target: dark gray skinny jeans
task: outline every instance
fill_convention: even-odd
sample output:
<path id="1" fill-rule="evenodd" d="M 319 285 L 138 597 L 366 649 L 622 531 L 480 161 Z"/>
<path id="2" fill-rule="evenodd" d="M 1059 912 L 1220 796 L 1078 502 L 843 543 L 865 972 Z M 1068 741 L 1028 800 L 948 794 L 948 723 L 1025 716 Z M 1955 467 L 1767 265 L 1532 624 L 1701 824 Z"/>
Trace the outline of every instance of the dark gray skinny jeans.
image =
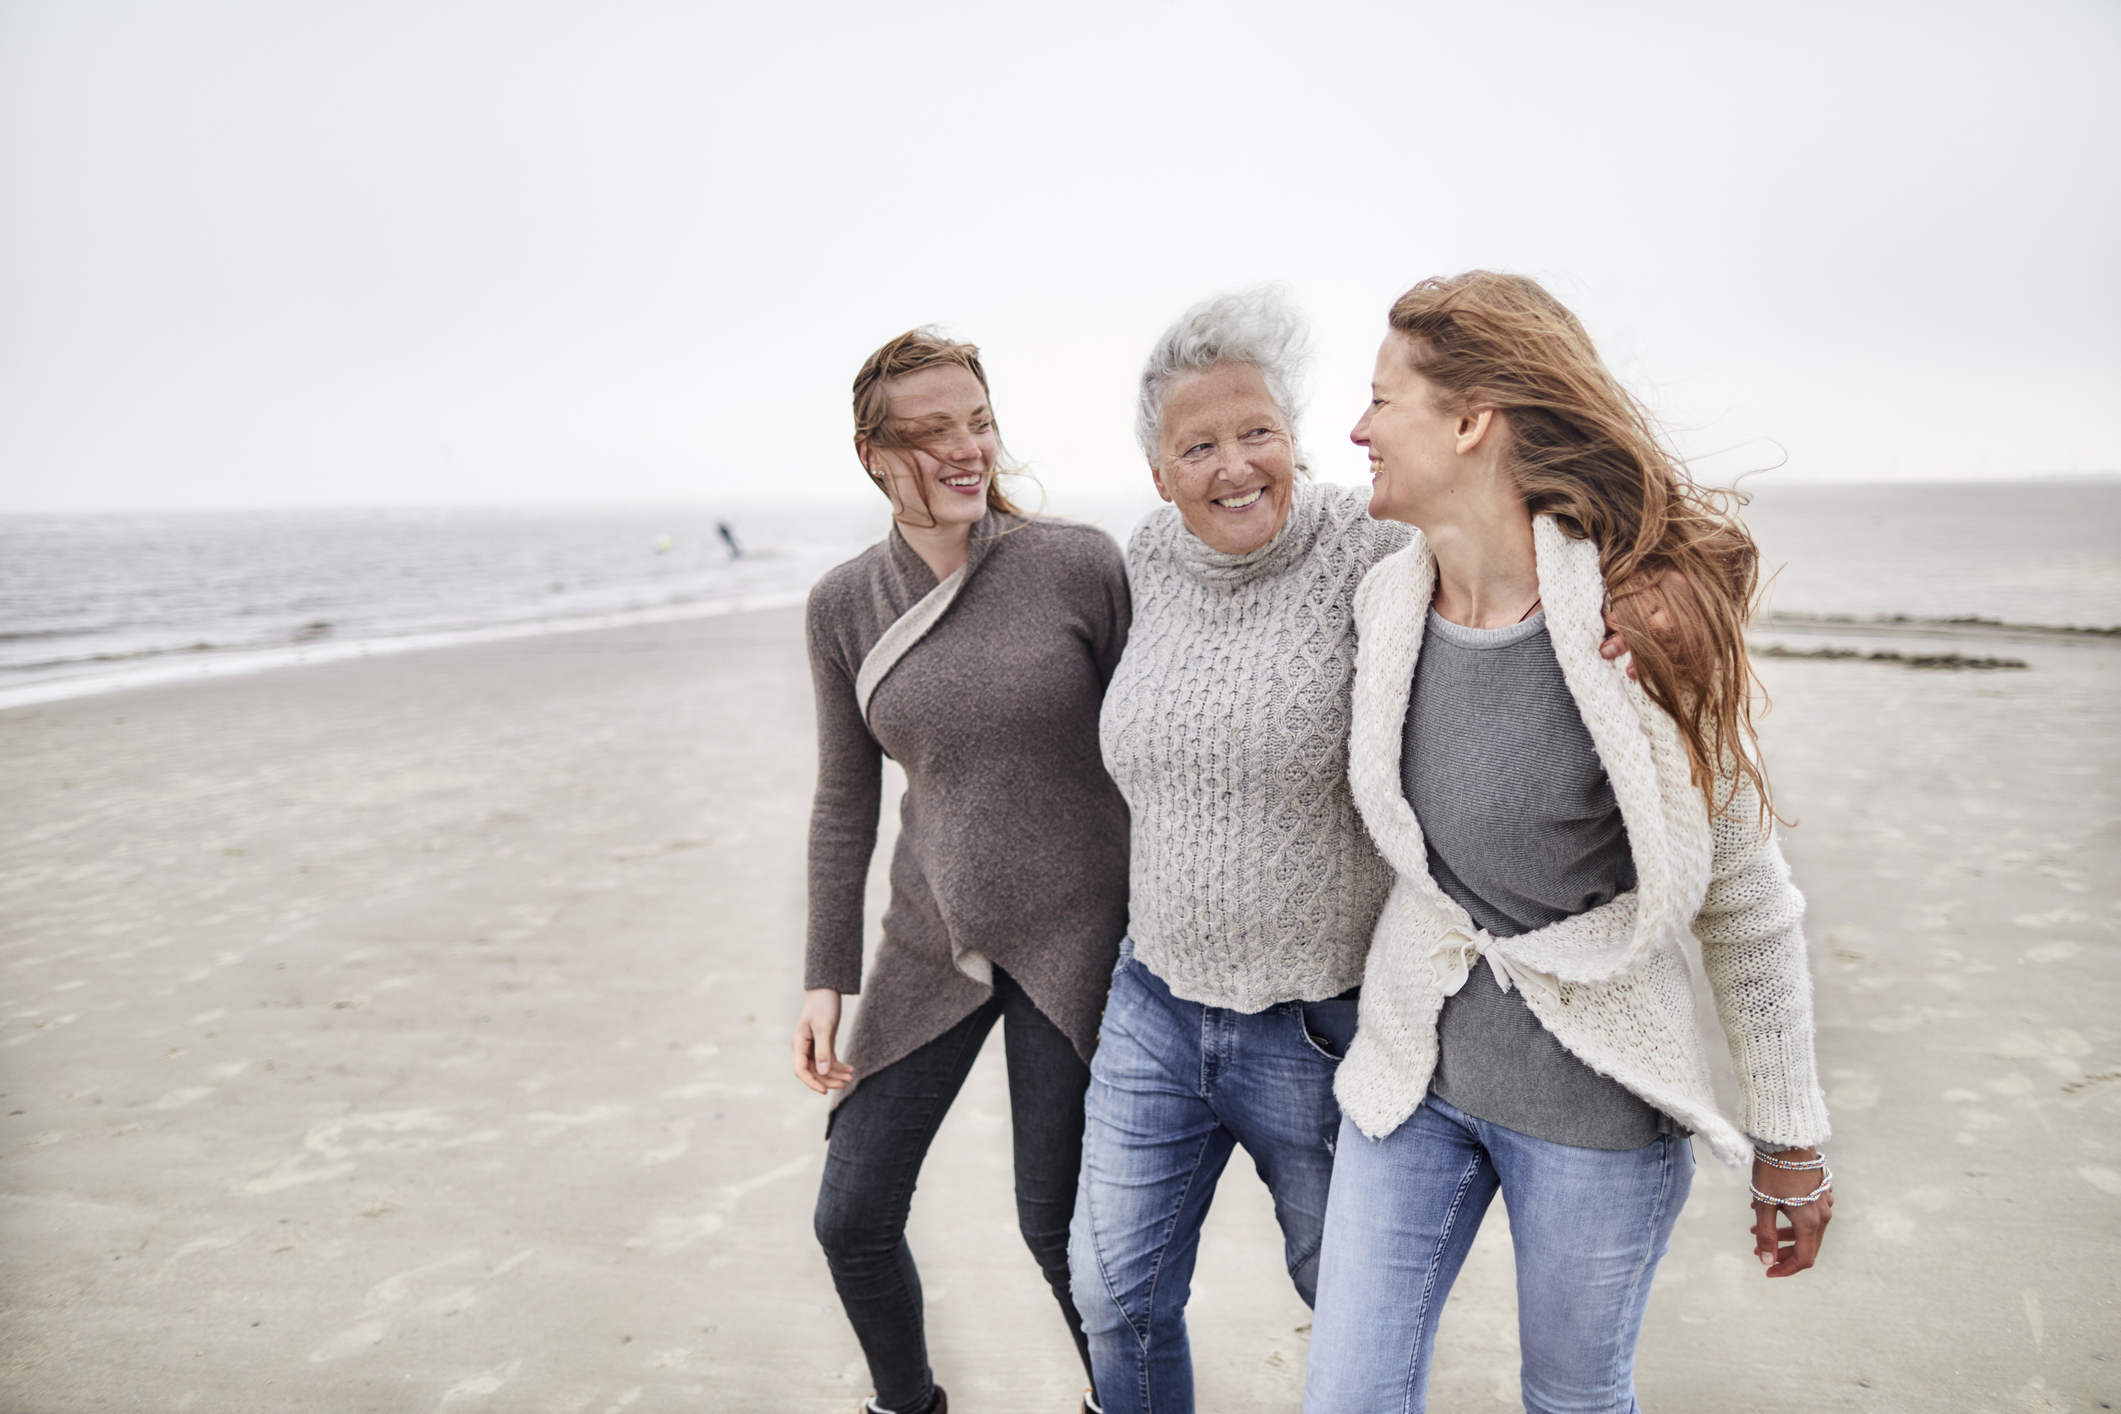
<path id="1" fill-rule="evenodd" d="M 934 1137 L 996 1021 L 1003 1021 L 1014 1143 L 1015 1190 L 1020 1231 L 1054 1293 L 1087 1372 L 1088 1348 L 1070 1292 L 1068 1241 L 1079 1172 L 1089 1070 L 1063 1032 L 1041 1013 L 1018 983 L 995 967 L 993 998 L 943 1035 L 859 1083 L 831 1117 L 827 1158 L 814 1224 L 841 1300 L 869 1364 L 878 1405 L 891 1410 L 921 1408 L 933 1387 L 924 1334 L 922 1290 L 904 1231 L 919 1172 Z"/>

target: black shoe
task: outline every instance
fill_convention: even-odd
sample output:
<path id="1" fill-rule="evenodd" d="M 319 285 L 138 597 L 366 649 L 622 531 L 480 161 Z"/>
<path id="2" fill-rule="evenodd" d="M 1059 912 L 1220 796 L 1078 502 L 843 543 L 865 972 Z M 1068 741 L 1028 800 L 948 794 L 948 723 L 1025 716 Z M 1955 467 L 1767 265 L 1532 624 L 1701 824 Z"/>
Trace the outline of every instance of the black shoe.
<path id="1" fill-rule="evenodd" d="M 939 1385 L 934 1385 L 933 1390 L 933 1400 L 925 1409 L 916 1411 L 894 1411 L 893 1414 L 948 1414 L 947 1392 Z M 872 1396 L 857 1405 L 857 1414 L 873 1414 L 871 1404 Z"/>

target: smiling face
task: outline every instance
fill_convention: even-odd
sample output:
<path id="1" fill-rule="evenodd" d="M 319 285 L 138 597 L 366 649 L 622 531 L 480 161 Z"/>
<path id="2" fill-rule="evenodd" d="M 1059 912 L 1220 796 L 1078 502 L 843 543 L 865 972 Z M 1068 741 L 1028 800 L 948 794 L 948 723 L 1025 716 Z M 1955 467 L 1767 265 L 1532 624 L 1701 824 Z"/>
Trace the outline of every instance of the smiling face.
<path id="1" fill-rule="evenodd" d="M 970 370 L 954 364 L 929 368 L 888 380 L 883 386 L 891 409 L 887 427 L 890 445 L 874 442 L 858 447 L 864 464 L 891 498 L 894 517 L 912 526 L 941 528 L 972 525 L 983 517 L 1001 446 L 985 390 Z"/>
<path id="2" fill-rule="evenodd" d="M 1370 517 L 1426 527 L 1433 518 L 1454 511 L 1454 502 L 1485 488 L 1485 479 L 1494 475 L 1493 456 L 1477 455 L 1482 446 L 1492 453 L 1495 440 L 1487 435 L 1494 414 L 1485 410 L 1467 417 L 1440 407 L 1436 385 L 1413 368 L 1417 348 L 1409 337 L 1396 331 L 1387 337 L 1379 351 L 1369 407 L 1349 436 L 1369 452 L 1373 484 Z"/>
<path id="3" fill-rule="evenodd" d="M 1285 524 L 1292 501 L 1296 473 L 1294 443 L 1259 370 L 1250 364 L 1224 363 L 1176 378 L 1164 393 L 1162 434 L 1152 476 L 1161 495 L 1177 507 L 1188 530 L 1216 551 L 1243 555 L 1271 542 Z"/>

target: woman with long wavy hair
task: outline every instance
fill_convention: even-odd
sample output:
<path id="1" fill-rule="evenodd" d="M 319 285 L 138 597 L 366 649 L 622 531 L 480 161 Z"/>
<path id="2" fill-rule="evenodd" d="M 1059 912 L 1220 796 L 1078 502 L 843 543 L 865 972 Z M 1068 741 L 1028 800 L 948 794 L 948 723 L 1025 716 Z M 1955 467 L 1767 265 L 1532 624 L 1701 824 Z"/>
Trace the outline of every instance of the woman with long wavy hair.
<path id="1" fill-rule="evenodd" d="M 1479 272 L 1419 283 L 1393 305 L 1368 408 L 1351 435 L 1373 463 L 1372 516 L 1414 526 L 1412 543 L 1372 568 L 1358 592 L 1350 779 L 1358 809 L 1395 877 L 1369 952 L 1357 1034 L 1335 1080 L 1343 1117 L 1325 1225 L 1305 1408 L 1315 1414 L 1422 1410 L 1439 1314 L 1489 1202 L 1504 1196 L 1517 1261 L 1523 1400 L 1530 1411 L 1633 1409 L 1633 1352 L 1653 1277 L 1691 1184 L 1693 1134 L 1752 1175 L 1755 1253 L 1771 1278 L 1811 1267 L 1832 1208 L 1801 911 L 1777 843 L 1749 711 L 1754 686 L 1742 636 L 1757 581 L 1757 550 L 1725 497 L 1690 482 L 1570 313 L 1532 279 Z M 1684 945 L 1696 937 L 1740 1084 L 1735 1121 L 1716 1109 Z M 1598 653 L 1608 611 L 1635 647 L 1632 675 Z"/>
<path id="2" fill-rule="evenodd" d="M 1088 1063 L 1126 915 L 1128 814 L 1098 755 L 1098 711 L 1128 634 L 1130 603 L 1118 547 L 1095 527 L 1019 513 L 997 483 L 1008 470 L 977 348 L 922 327 L 891 340 L 868 358 L 854 381 L 855 454 L 893 511 L 889 535 L 818 582 L 806 618 L 818 717 L 819 771 L 810 829 L 806 995 L 792 1040 L 794 1073 L 810 1090 L 836 1095 L 814 1227 L 874 1380 L 873 1414 L 943 1414 L 948 1402 L 928 1362 L 920 1281 L 905 1234 L 912 1195 L 930 1144 L 990 1031 L 1004 1028 L 1019 1228 L 1052 1289 L 1088 1371 L 1088 1351 L 1069 1289 L 1067 1242 L 1080 1162 Z M 883 756 L 902 765 L 907 783 L 880 946 L 864 977 L 862 902 L 879 824 Z M 865 993 L 845 1049 L 838 1048 L 842 993 Z"/>

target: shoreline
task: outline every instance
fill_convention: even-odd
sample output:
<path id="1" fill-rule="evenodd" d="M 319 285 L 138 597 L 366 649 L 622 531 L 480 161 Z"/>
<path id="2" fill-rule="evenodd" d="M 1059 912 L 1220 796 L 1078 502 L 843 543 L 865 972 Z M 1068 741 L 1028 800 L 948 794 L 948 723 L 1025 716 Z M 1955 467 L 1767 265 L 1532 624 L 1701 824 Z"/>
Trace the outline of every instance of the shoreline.
<path id="1" fill-rule="evenodd" d="M 13 708 L 196 681 L 249 675 L 275 670 L 553 635 L 683 621 L 781 609 L 804 603 L 808 590 L 685 603 L 560 619 L 537 619 L 473 628 L 433 631 L 366 639 L 322 640 L 271 648 L 201 649 L 195 655 L 173 652 L 144 655 L 136 666 L 38 679 L 0 687 L 0 713 Z"/>
<path id="2" fill-rule="evenodd" d="M 487 626 L 360 639 L 322 640 L 262 649 L 202 649 L 195 653 L 155 653 L 132 665 L 0 685 L 0 713 L 17 708 L 200 681 L 495 642 L 769 611 L 803 604 L 807 590 L 658 606 L 577 617 L 525 620 Z M 1907 638 L 2025 638 L 2090 640 L 2121 639 L 2121 626 L 2105 628 L 2010 623 L 1990 618 L 1790 613 L 1764 613 L 1747 629 L 1749 640 L 1776 632 Z M 1764 649 L 1768 656 L 1812 656 L 1779 651 L 1771 644 Z"/>

